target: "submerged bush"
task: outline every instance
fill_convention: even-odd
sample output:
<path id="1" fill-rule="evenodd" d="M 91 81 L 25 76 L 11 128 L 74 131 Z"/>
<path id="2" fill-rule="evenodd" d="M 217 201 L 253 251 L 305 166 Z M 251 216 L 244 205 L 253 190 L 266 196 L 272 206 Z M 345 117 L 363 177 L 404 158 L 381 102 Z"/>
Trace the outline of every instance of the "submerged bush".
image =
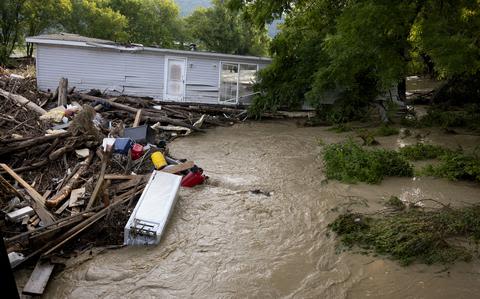
<path id="1" fill-rule="evenodd" d="M 375 135 L 378 136 L 386 136 L 397 135 L 399 134 L 399 130 L 396 128 L 384 125 L 382 125 L 375 131 Z"/>
<path id="2" fill-rule="evenodd" d="M 451 243 L 450 239 L 459 237 L 477 242 L 480 238 L 480 205 L 458 209 L 447 207 L 431 211 L 426 211 L 416 208 L 400 211 L 381 217 L 373 217 L 352 213 L 347 213 L 339 216 L 328 227 L 338 234 L 343 245 L 349 247 L 358 246 L 363 249 L 370 250 L 378 254 L 387 256 L 398 261 L 404 266 L 416 261 L 428 264 L 439 263 L 452 263 L 458 260 L 470 260 L 472 253 L 467 248 Z"/>
<path id="3" fill-rule="evenodd" d="M 342 133 L 352 131 L 353 129 L 349 126 L 345 124 L 338 124 L 334 126 L 333 126 L 327 130 L 332 131 L 338 133 Z"/>
<path id="4" fill-rule="evenodd" d="M 480 157 L 473 155 L 469 155 L 459 151 L 454 152 L 447 152 L 442 156 L 440 158 L 440 163 L 435 165 L 429 165 L 424 168 L 422 172 L 425 175 L 431 175 L 431 176 L 447 178 L 453 180 L 470 180 L 480 182 Z"/>
<path id="5" fill-rule="evenodd" d="M 367 150 L 350 140 L 350 141 L 343 143 L 332 144 L 325 146 L 323 153 L 323 157 L 327 178 L 349 183 L 361 182 L 374 183 L 378 183 L 386 176 L 413 176 L 413 168 L 398 152 L 380 149 L 372 150 Z"/>
<path id="6" fill-rule="evenodd" d="M 427 110 L 427 114 L 420 119 L 412 118 L 402 120 L 402 124 L 404 125 L 416 127 L 434 127 L 436 126 L 444 128 L 453 127 L 464 127 L 475 130 L 480 128 L 480 105 L 478 104 L 465 105 L 461 110 L 451 110 L 454 108 L 447 106 L 448 107 L 434 106 Z"/>
<path id="7" fill-rule="evenodd" d="M 409 160 L 415 160 L 413 161 L 421 160 L 434 159 L 439 157 L 445 154 L 448 150 L 436 145 L 418 143 L 414 145 L 409 145 L 399 149 L 400 154 Z"/>

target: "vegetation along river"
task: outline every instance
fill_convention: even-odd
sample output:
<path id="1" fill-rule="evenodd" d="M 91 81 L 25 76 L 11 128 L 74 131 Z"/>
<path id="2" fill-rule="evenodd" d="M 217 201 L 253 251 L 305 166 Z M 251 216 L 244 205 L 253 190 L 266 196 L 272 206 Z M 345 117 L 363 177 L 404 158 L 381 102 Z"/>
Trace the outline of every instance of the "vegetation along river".
<path id="1" fill-rule="evenodd" d="M 469 263 L 460 262 L 452 266 L 430 266 L 416 264 L 404 267 L 382 257 L 340 251 L 334 234 L 326 227 L 342 211 L 350 207 L 360 211 L 376 211 L 382 208 L 382 201 L 394 194 L 407 201 L 428 198 L 457 205 L 478 201 L 480 192 L 479 184 L 428 178 L 388 178 L 378 185 L 357 184 L 352 185 L 326 180 L 322 172 L 322 164 L 320 138 L 325 144 L 343 140 L 353 133 L 333 133 L 324 128 L 300 128 L 293 122 L 266 121 L 241 123 L 229 128 L 222 127 L 175 141 L 169 148 L 175 157 L 188 157 L 204 168 L 210 179 L 208 184 L 181 190 L 179 200 L 167 230 L 159 246 L 151 247 L 131 247 L 107 251 L 79 264 L 69 267 L 50 282 L 45 297 L 50 298 L 190 298 L 412 298 L 477 298 L 480 291 L 480 264 L 477 259 Z M 423 135 L 425 140 L 453 148 L 460 146 L 466 149 L 480 145 L 480 137 L 468 135 L 445 135 L 436 129 L 414 131 Z M 398 136 L 377 137 L 383 147 L 391 149 L 418 141 L 412 136 L 401 140 Z M 266 192 L 249 192 L 256 189 Z"/>

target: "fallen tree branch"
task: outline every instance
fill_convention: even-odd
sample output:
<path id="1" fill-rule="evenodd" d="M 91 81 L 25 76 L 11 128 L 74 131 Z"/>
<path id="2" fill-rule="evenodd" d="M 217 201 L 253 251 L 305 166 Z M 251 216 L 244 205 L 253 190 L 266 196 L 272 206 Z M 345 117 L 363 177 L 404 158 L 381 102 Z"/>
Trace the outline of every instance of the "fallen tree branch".
<path id="1" fill-rule="evenodd" d="M 54 197 L 46 201 L 46 204 L 50 207 L 55 207 L 65 199 L 77 185 L 80 178 L 85 172 L 88 168 L 93 158 L 93 152 L 91 152 L 89 156 L 81 163 L 83 164 L 76 172 L 71 178 Z"/>
<path id="2" fill-rule="evenodd" d="M 14 101 L 19 105 L 26 107 L 40 115 L 43 115 L 47 113 L 44 109 L 32 102 L 26 98 L 20 95 L 11 93 L 6 91 L 2 89 L 0 89 L 0 95 L 1 95 L 6 98 L 12 99 Z"/>

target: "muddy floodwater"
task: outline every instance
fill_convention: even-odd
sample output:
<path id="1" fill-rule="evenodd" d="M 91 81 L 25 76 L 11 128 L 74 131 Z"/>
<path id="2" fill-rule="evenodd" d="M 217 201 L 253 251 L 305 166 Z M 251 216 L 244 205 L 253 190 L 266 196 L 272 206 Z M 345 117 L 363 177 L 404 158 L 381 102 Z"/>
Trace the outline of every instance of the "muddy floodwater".
<path id="1" fill-rule="evenodd" d="M 177 140 L 170 145 L 172 155 L 193 160 L 211 177 L 208 184 L 189 189 L 181 189 L 179 201 L 160 245 L 153 247 L 132 247 L 106 251 L 78 265 L 67 268 L 49 283 L 45 298 L 280 298 L 478 298 L 480 293 L 480 262 L 460 263 L 448 267 L 419 265 L 404 267 L 381 257 L 338 251 L 334 234 L 329 234 L 327 226 L 341 212 L 349 208 L 361 211 L 374 211 L 382 208 L 382 201 L 394 195 L 407 200 L 430 198 L 456 205 L 480 201 L 480 188 L 478 184 L 429 178 L 388 178 L 378 185 L 357 184 L 351 185 L 326 180 L 323 173 L 319 139 L 327 143 L 343 140 L 354 133 L 333 133 L 324 128 L 311 128 L 299 127 L 293 122 L 268 121 L 243 123 L 227 128 L 214 128 L 205 133 Z M 471 149 L 480 144 L 480 137 L 469 135 L 445 135 L 435 130 L 414 131 L 422 135 L 425 140 L 455 148 Z M 377 138 L 384 147 L 393 148 L 418 141 L 413 137 L 402 139 L 397 136 Z M 250 192 L 257 189 L 263 192 Z"/>

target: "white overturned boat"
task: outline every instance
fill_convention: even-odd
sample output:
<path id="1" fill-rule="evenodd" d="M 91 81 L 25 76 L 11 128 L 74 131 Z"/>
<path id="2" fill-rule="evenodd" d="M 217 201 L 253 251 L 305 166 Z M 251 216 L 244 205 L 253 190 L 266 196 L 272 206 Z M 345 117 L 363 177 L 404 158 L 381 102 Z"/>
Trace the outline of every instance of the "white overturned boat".
<path id="1" fill-rule="evenodd" d="M 158 171 L 154 171 L 147 184 L 139 200 L 124 229 L 124 244 L 129 245 L 151 245 L 159 243 L 164 230 L 174 208 L 178 195 L 180 184 L 182 177 L 180 176 Z"/>

